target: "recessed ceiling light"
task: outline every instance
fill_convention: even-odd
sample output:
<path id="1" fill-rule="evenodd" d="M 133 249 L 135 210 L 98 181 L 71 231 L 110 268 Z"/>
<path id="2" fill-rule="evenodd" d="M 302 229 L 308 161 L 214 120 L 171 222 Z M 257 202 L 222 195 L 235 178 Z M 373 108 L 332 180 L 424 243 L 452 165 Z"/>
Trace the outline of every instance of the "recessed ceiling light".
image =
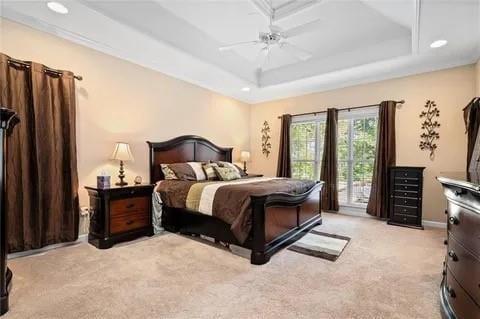
<path id="1" fill-rule="evenodd" d="M 449 41 L 445 40 L 441 39 L 443 40 L 437 40 L 431 43 L 430 46 L 432 48 L 439 48 L 445 46 L 448 42 Z"/>
<path id="2" fill-rule="evenodd" d="M 245 92 L 249 92 L 250 90 L 250 88 L 248 87 L 243 87 L 241 90 Z"/>
<path id="3" fill-rule="evenodd" d="M 48 8 L 53 11 L 57 13 L 63 14 L 67 14 L 69 11 L 67 7 L 62 4 L 58 2 L 52 1 L 51 1 L 47 3 Z"/>

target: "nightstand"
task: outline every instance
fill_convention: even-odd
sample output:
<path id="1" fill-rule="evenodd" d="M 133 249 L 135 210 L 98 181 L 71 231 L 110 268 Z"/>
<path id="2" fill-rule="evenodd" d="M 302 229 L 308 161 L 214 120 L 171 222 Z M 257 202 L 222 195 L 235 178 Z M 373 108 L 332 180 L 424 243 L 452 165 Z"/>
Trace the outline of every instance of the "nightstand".
<path id="1" fill-rule="evenodd" d="M 154 185 L 143 185 L 103 188 L 91 187 L 86 187 L 90 198 L 90 227 L 88 239 L 89 243 L 100 249 L 108 249 L 118 242 L 131 240 L 143 236 L 153 236 L 152 215 L 152 196 Z"/>

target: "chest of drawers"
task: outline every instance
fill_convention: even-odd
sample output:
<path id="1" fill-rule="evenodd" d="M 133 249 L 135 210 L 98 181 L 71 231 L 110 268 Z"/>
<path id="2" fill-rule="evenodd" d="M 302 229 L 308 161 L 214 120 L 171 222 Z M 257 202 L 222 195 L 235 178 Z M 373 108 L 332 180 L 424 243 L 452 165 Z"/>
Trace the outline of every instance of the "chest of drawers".
<path id="1" fill-rule="evenodd" d="M 480 319 L 480 193 L 480 185 L 469 184 L 461 180 L 455 180 L 448 177 L 437 177 L 443 186 L 444 192 L 447 199 L 447 238 L 445 242 L 447 248 L 443 271 L 443 279 L 441 289 L 441 307 L 443 318 L 454 319 Z"/>
<path id="2" fill-rule="evenodd" d="M 423 229 L 422 222 L 422 208 L 423 186 L 423 173 L 424 167 L 418 167 L 396 166 L 389 169 L 389 217 L 388 224 Z"/>

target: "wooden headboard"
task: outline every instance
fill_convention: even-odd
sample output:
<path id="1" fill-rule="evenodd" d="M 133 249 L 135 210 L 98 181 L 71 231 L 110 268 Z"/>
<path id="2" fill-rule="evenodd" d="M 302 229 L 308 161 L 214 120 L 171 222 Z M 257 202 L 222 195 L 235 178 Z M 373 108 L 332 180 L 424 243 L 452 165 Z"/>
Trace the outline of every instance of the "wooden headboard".
<path id="1" fill-rule="evenodd" d="M 190 135 L 185 135 L 162 142 L 148 142 L 150 155 L 150 182 L 155 183 L 160 180 L 165 179 L 160 167 L 160 164 L 191 162 L 225 161 L 232 162 L 232 152 L 233 148 L 224 148 L 218 146 L 206 139 L 198 136 Z"/>

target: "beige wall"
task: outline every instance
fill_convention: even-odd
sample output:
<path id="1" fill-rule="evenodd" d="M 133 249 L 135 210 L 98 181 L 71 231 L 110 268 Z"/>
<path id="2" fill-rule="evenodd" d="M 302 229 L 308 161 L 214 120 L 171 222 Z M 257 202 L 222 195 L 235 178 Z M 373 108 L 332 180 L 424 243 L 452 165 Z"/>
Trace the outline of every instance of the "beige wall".
<path id="1" fill-rule="evenodd" d="M 250 166 L 250 171 L 274 175 L 276 171 L 279 135 L 279 121 L 276 116 L 285 113 L 292 114 L 313 111 L 323 110 L 329 107 L 341 107 L 372 104 L 389 99 L 398 100 L 405 99 L 406 103 L 397 110 L 397 165 L 426 166 L 425 175 L 424 200 L 424 219 L 438 221 L 444 221 L 444 213 L 445 204 L 439 183 L 435 179 L 439 172 L 446 171 L 460 171 L 465 169 L 466 138 L 462 115 L 462 109 L 475 94 L 475 65 L 446 70 L 341 89 L 259 104 L 253 106 L 250 117 L 252 162 Z M 435 160 L 431 161 L 427 152 L 422 151 L 418 148 L 421 122 L 419 115 L 427 99 L 435 100 L 441 111 L 440 122 L 441 121 L 439 146 Z M 266 119 L 272 128 L 272 152 L 267 160 L 261 153 L 261 126 Z"/>
<path id="2" fill-rule="evenodd" d="M 231 146 L 235 148 L 234 160 L 241 150 L 249 147 L 249 105 L 228 98 L 191 84 L 61 39 L 4 19 L 2 26 L 2 52 L 18 59 L 31 60 L 56 68 L 70 70 L 83 76 L 84 80 L 77 83 L 77 138 L 81 204 L 85 205 L 88 201 L 83 186 L 96 183 L 96 177 L 103 169 L 111 174 L 114 182 L 118 173 L 117 163 L 108 160 L 116 141 L 125 141 L 131 144 L 135 162 L 126 164 L 127 179 L 130 183 L 136 175 L 141 175 L 148 182 L 148 150 L 145 140 L 162 141 L 169 138 L 185 134 L 197 134 L 205 137 L 222 146 Z"/>

